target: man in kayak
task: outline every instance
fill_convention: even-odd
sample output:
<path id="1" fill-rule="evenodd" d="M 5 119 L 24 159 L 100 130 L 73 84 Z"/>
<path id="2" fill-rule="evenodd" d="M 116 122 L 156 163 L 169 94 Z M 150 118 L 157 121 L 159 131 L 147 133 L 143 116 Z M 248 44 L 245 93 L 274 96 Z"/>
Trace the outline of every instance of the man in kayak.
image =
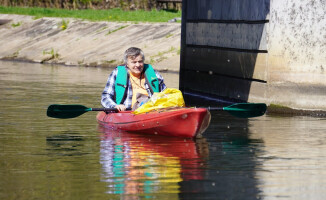
<path id="1" fill-rule="evenodd" d="M 140 97 L 145 96 L 151 97 L 155 92 L 160 92 L 167 88 L 166 87 L 163 77 L 148 64 L 144 64 L 145 57 L 143 52 L 140 48 L 132 47 L 125 51 L 124 56 L 124 65 L 119 66 L 115 68 L 109 76 L 107 83 L 102 94 L 101 104 L 107 108 L 116 108 L 120 111 L 123 111 L 127 109 L 131 109 Z"/>

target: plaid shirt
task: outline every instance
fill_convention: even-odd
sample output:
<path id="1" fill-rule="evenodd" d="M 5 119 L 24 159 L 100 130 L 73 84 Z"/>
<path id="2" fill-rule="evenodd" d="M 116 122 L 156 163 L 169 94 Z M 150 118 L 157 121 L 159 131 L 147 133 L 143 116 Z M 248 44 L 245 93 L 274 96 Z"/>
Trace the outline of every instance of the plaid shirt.
<path id="1" fill-rule="evenodd" d="M 118 71 L 116 67 L 112 72 L 109 77 L 106 85 L 103 92 L 102 91 L 102 96 L 101 103 L 103 107 L 108 108 L 114 108 L 117 104 L 116 105 L 115 88 L 115 83 Z M 131 108 L 132 106 L 132 94 L 133 96 L 132 90 L 132 86 L 129 77 L 129 72 L 127 69 L 128 74 L 127 89 L 127 93 L 122 100 L 122 104 L 127 108 Z M 159 81 L 160 92 L 167 88 L 165 84 L 164 85 L 164 80 L 162 76 L 156 71 L 155 72 L 155 73 Z M 151 98 L 152 94 L 148 85 L 147 80 L 145 83 L 145 88 L 147 92 Z"/>

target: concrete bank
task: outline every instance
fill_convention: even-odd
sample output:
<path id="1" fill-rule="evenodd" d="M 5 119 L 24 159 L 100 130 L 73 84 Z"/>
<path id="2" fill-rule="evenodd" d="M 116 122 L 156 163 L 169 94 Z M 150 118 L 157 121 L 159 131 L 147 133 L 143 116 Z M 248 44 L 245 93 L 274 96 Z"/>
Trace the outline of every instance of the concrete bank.
<path id="1" fill-rule="evenodd" d="M 123 53 L 128 47 L 135 46 L 141 48 L 145 53 L 146 62 L 154 65 L 156 69 L 163 71 L 169 71 L 178 72 L 180 63 L 180 45 L 181 23 L 126 23 L 104 22 L 91 22 L 75 19 L 47 18 L 34 19 L 30 16 L 0 14 L 0 59 L 6 60 L 20 60 L 32 62 L 71 65 L 100 66 L 113 67 L 122 62 Z"/>

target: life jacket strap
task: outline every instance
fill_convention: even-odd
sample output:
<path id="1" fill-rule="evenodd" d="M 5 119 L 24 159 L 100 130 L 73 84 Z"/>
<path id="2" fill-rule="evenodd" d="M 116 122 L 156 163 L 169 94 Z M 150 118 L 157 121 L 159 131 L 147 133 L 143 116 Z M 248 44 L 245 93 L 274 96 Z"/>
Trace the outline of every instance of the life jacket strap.
<path id="1" fill-rule="evenodd" d="M 159 83 L 159 81 L 153 68 L 150 64 L 144 64 L 145 77 L 150 89 L 152 93 L 156 92 L 160 92 Z"/>
<path id="2" fill-rule="evenodd" d="M 121 104 L 123 97 L 124 97 L 127 86 L 127 78 L 128 76 L 127 71 L 125 66 L 118 66 L 118 71 L 115 83 L 115 92 L 116 102 L 118 105 Z"/>

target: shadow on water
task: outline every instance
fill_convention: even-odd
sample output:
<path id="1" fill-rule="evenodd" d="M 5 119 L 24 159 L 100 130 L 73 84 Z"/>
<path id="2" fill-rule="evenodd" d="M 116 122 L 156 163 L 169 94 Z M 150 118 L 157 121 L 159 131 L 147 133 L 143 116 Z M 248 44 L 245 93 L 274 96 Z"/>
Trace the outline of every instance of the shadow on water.
<path id="1" fill-rule="evenodd" d="M 46 150 L 50 153 L 47 155 L 58 156 L 80 156 L 85 154 L 87 154 L 80 151 L 84 145 L 83 146 L 84 141 L 83 137 L 78 133 L 68 132 L 63 132 L 65 133 L 49 136 L 46 137 L 47 148 Z"/>
<path id="2" fill-rule="evenodd" d="M 257 147 L 263 145 L 263 141 L 249 138 L 250 133 L 248 127 L 248 119 L 244 119 L 234 118 L 226 113 L 216 112 L 212 112 L 212 118 L 211 125 L 206 131 L 204 135 L 209 145 L 209 155 L 205 167 L 205 175 L 203 181 L 198 181 L 180 182 L 181 190 L 180 197 L 187 199 L 260 199 L 260 191 L 258 188 L 258 180 L 255 175 L 258 164 L 255 158 L 255 154 L 259 151 Z"/>

